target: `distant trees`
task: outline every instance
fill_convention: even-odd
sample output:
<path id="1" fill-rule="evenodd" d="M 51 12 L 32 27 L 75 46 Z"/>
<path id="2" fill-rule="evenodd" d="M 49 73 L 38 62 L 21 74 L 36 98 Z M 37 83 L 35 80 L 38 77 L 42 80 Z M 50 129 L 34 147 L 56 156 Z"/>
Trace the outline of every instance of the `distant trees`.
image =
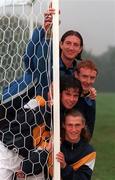
<path id="1" fill-rule="evenodd" d="M 89 52 L 84 52 L 84 58 L 90 58 L 94 60 L 97 65 L 98 69 L 99 69 L 99 74 L 97 78 L 97 80 L 95 84 L 96 89 L 101 92 L 115 92 L 115 47 L 110 46 L 107 51 L 99 56 L 95 56 Z"/>
<path id="2" fill-rule="evenodd" d="M 96 61 L 97 64 L 99 68 L 100 74 L 99 72 L 98 80 L 96 84 L 97 88 L 101 91 L 111 92 L 115 92 L 115 47 L 109 47 L 107 52 L 106 52 L 99 57 L 98 58 Z"/>

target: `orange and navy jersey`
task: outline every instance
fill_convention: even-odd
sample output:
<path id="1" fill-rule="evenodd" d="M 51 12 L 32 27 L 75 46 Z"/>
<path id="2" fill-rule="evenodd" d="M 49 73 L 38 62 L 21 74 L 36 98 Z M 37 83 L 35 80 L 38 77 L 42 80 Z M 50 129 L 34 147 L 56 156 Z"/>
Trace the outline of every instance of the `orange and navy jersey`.
<path id="1" fill-rule="evenodd" d="M 61 145 L 61 150 L 64 154 L 67 165 L 64 169 L 61 169 L 61 175 L 63 180 L 81 180 L 91 180 L 91 178 L 94 167 L 96 157 L 96 153 L 92 146 L 86 142 L 82 139 L 78 142 L 73 144 L 67 141 L 64 141 Z"/>

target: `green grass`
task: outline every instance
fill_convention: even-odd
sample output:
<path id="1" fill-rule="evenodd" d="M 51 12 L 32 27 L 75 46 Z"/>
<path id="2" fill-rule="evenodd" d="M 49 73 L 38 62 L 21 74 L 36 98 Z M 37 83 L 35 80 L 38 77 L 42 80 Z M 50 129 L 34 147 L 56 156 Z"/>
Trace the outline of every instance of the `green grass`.
<path id="1" fill-rule="evenodd" d="M 92 143 L 95 148 L 97 152 L 97 156 L 96 161 L 94 173 L 92 179 L 93 180 L 114 180 L 115 178 L 115 93 L 101 93 L 97 95 L 97 101 L 96 99 L 97 104 L 96 111 L 97 109 L 96 122 L 95 129 L 92 141 Z"/>

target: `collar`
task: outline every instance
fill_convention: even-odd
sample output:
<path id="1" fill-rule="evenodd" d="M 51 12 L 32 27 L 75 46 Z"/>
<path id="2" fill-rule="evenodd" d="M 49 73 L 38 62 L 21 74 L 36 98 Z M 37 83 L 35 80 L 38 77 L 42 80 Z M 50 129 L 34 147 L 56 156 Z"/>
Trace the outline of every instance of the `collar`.
<path id="1" fill-rule="evenodd" d="M 66 69 L 74 69 L 75 71 L 77 64 L 76 58 L 73 62 L 72 65 L 73 66 L 69 68 L 67 67 L 66 66 L 63 62 L 61 56 L 60 59 L 60 68 L 61 70 Z"/>
<path id="2" fill-rule="evenodd" d="M 78 148 L 81 141 L 81 138 L 78 142 L 74 143 L 72 143 L 66 140 L 63 141 L 63 145 L 68 149 L 73 150 Z"/>

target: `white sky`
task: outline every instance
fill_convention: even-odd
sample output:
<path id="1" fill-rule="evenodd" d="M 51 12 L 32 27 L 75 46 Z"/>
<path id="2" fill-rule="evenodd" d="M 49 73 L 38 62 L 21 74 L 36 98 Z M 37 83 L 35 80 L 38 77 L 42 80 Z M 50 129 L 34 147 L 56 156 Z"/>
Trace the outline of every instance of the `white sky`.
<path id="1" fill-rule="evenodd" d="M 85 47 L 86 49 L 91 51 L 95 54 L 100 54 L 106 51 L 108 46 L 113 45 L 115 46 L 115 0 L 60 0 L 60 7 L 61 11 L 60 20 L 61 18 L 60 32 L 61 36 L 66 30 L 73 29 L 78 31 L 82 34 L 84 41 Z"/>
<path id="2" fill-rule="evenodd" d="M 5 5 L 3 4 L 8 5 L 17 3 L 18 4 L 23 4 L 21 3 L 25 4 L 29 2 L 30 4 L 31 0 L 0 0 L 0 6 L 1 6 Z"/>
<path id="3" fill-rule="evenodd" d="M 110 46 L 115 45 L 115 0 L 59 0 L 60 4 L 60 8 L 61 12 L 60 17 L 61 22 L 60 29 L 60 36 L 66 31 L 71 29 L 79 31 L 82 35 L 84 40 L 84 46 L 86 50 L 90 51 L 95 54 L 100 54 L 106 51 L 109 45 Z M 35 9 L 34 12 L 39 20 L 40 20 L 39 11 L 40 11 L 39 7 L 40 3 L 43 4 L 42 8 L 46 11 L 47 6 L 50 0 L 36 0 L 37 4 Z M 7 2 L 7 3 L 15 1 L 26 3 L 24 2 L 29 2 L 32 0 L 0 0 L 0 4 L 2 4 L 2 2 Z"/>

